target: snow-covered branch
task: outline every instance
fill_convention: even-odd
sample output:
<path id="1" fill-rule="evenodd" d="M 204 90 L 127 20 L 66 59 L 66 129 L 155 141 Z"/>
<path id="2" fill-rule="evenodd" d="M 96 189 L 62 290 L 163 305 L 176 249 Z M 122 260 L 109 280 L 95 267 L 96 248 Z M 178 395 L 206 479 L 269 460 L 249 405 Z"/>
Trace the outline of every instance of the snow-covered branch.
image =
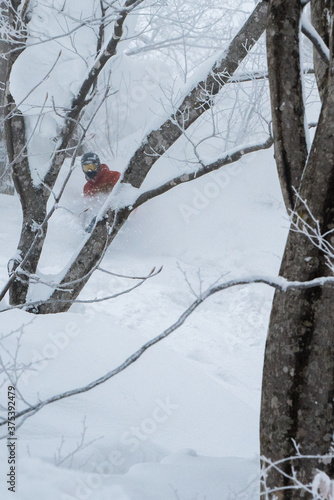
<path id="1" fill-rule="evenodd" d="M 329 65 L 330 53 L 329 49 L 317 31 L 308 19 L 304 12 L 301 18 L 301 30 L 304 35 L 310 40 L 316 49 L 323 62 L 327 65 Z"/>
<path id="2" fill-rule="evenodd" d="M 314 500 L 334 500 L 334 481 L 329 478 L 323 471 L 317 471 L 312 481 L 309 481 L 308 484 L 304 484 L 298 477 L 296 473 L 288 474 L 283 470 L 282 466 L 287 463 L 294 463 L 298 462 L 302 463 L 308 461 L 315 460 L 321 463 L 325 463 L 329 460 L 333 460 L 333 454 L 331 452 L 325 455 L 298 454 L 278 460 L 274 462 L 262 456 L 261 459 L 262 463 L 261 478 L 262 492 L 260 496 L 265 498 L 267 500 L 274 494 L 284 491 L 290 491 L 297 490 L 301 496 L 306 494 L 311 495 Z M 290 481 L 290 485 L 283 487 L 269 487 L 267 484 L 267 478 L 268 472 L 273 469 Z"/>
<path id="3" fill-rule="evenodd" d="M 244 155 L 272 147 L 273 141 L 272 137 L 269 137 L 266 142 L 245 146 L 227 154 L 223 157 L 208 165 L 203 166 L 195 172 L 190 173 L 185 173 L 175 178 L 156 188 L 146 192 L 139 196 L 135 203 L 133 205 L 133 210 L 147 201 L 166 192 L 180 184 L 194 180 L 207 174 L 239 160 Z"/>
<path id="4" fill-rule="evenodd" d="M 312 212 L 306 200 L 302 199 L 299 193 L 296 190 L 296 199 L 298 204 L 295 210 L 291 212 L 291 231 L 293 231 L 305 235 L 314 247 L 318 248 L 324 256 L 328 267 L 333 273 L 334 267 L 334 248 L 332 244 L 333 228 L 324 233 L 322 230 L 321 224 Z"/>
<path id="5" fill-rule="evenodd" d="M 143 285 L 148 280 L 159 274 L 162 270 L 162 266 L 156 270 L 156 268 L 152 269 L 147 276 L 139 277 L 133 277 L 118 275 L 116 275 L 128 279 L 140 280 L 138 283 L 126 289 L 116 293 L 99 298 L 95 297 L 90 299 L 79 299 L 73 300 L 73 303 L 87 304 L 104 302 L 105 301 L 115 299 L 121 296 L 129 293 Z M 41 304 L 46 305 L 49 303 L 57 303 L 68 302 L 67 300 L 57 299 L 52 299 L 48 300 L 38 300 L 19 305 L 6 307 L 0 310 L 0 314 L 14 309 L 24 309 L 30 311 L 32 311 Z M 36 277 L 35 279 L 37 283 L 41 283 L 55 290 L 71 291 L 70 287 L 76 285 L 78 281 L 75 281 L 60 285 L 44 281 Z M 92 273 L 97 269 L 99 269 L 99 265 L 105 254 L 103 254 L 98 264 L 92 269 Z M 110 273 L 106 270 L 102 271 L 108 274 L 115 276 L 116 273 Z M 31 281 L 34 282 L 34 277 L 31 277 Z M 81 279 L 87 278 L 85 277 Z"/>
<path id="6" fill-rule="evenodd" d="M 231 77 L 228 82 L 229 83 L 240 83 L 257 80 L 261 80 L 268 79 L 268 72 L 266 71 L 258 72 L 260 71 L 255 71 L 253 72 L 249 72 L 241 74 L 236 74 Z M 314 68 L 310 67 L 308 68 L 304 68 L 303 70 L 303 74 L 307 75 L 315 73 Z"/>
<path id="7" fill-rule="evenodd" d="M 182 134 L 182 130 L 186 129 L 193 123 L 208 109 L 213 105 L 213 98 L 229 80 L 240 64 L 265 30 L 267 18 L 267 2 L 261 1 L 257 5 L 253 12 L 216 63 L 205 80 L 199 83 L 189 92 L 173 115 L 158 129 L 151 132 L 131 159 L 122 178 L 121 182 L 130 184 L 135 187 L 139 188 L 154 164 L 176 141 Z M 206 95 L 209 89 L 210 96 Z"/>
<path id="8" fill-rule="evenodd" d="M 334 277 L 320 277 L 305 282 L 299 281 L 289 281 L 282 277 L 251 276 L 247 278 L 235 279 L 210 287 L 197 298 L 184 312 L 175 323 L 158 335 L 143 345 L 122 363 L 99 378 L 84 386 L 55 395 L 25 409 L 16 414 L 17 421 L 22 418 L 26 418 L 41 410 L 43 407 L 69 397 L 89 391 L 109 380 L 123 371 L 136 361 L 149 349 L 166 338 L 172 333 L 183 325 L 187 318 L 206 300 L 213 295 L 221 291 L 237 286 L 253 284 L 264 284 L 283 292 L 292 289 L 308 289 L 327 285 L 334 286 Z M 0 427 L 5 425 L 8 422 L 5 420 L 0 423 Z"/>

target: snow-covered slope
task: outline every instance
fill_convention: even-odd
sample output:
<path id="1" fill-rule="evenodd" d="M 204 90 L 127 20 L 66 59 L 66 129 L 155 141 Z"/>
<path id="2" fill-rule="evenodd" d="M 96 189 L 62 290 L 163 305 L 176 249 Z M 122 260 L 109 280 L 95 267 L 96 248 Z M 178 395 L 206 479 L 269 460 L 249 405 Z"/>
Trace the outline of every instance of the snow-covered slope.
<path id="1" fill-rule="evenodd" d="M 263 286 L 251 285 L 226 291 L 209 299 L 171 337 L 153 348 L 123 373 L 90 392 L 50 405 L 26 421 L 18 431 L 18 499 L 27 500 L 39 498 L 59 499 L 168 500 L 224 500 L 236 498 L 253 498 L 257 488 L 258 460 L 258 424 L 262 358 L 273 291 Z M 218 173 L 178 188 L 138 209 L 133 215 L 108 251 L 103 263 L 104 268 L 123 274 L 146 274 L 155 266 L 163 266 L 162 272 L 133 292 L 111 301 L 94 304 L 75 304 L 67 314 L 34 317 L 22 311 L 1 312 L 1 332 L 3 336 L 17 329 L 13 334 L 3 339 L 1 354 L 3 360 L 9 359 L 4 348 L 16 352 L 18 336 L 20 341 L 16 364 L 31 365 L 17 384 L 30 403 L 71 388 L 79 387 L 102 375 L 121 362 L 138 347 L 175 321 L 195 298 L 184 278 L 185 273 L 194 290 L 208 286 L 215 280 L 260 273 L 277 274 L 286 235 L 287 222 L 280 195 L 271 150 L 253 155 L 242 162 L 223 184 Z M 58 273 L 66 263 L 84 235 L 81 219 L 76 216 L 82 209 L 82 174 L 77 168 L 65 193 L 63 203 L 69 210 L 58 210 L 50 225 L 46 252 L 42 255 L 41 270 L 45 275 Z M 0 229 L 3 250 L 1 254 L 1 285 L 6 281 L 6 263 L 14 252 L 20 228 L 18 198 L 0 196 L 2 217 Z M 102 297 L 129 287 L 131 281 L 96 272 L 79 298 Z M 11 498 L 4 482 L 6 472 L 6 441 L 1 441 L 0 446 L 1 499 Z M 189 220 L 183 216 L 184 204 L 195 209 Z M 83 446 L 72 456 L 82 437 L 85 426 Z M 216 191 L 209 187 L 210 183 L 218 186 Z"/>

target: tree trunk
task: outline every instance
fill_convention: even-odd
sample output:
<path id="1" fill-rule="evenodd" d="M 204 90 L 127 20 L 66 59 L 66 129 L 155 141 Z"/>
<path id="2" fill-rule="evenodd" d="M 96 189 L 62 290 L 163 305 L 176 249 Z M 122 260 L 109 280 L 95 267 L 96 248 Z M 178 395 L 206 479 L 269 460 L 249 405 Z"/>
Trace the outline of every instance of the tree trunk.
<path id="1" fill-rule="evenodd" d="M 30 276 L 35 274 L 46 236 L 47 226 L 45 223 L 42 230 L 41 227 L 46 216 L 45 207 L 36 206 L 32 200 L 30 209 L 24 211 L 21 233 L 16 256 L 12 261 L 10 272 L 13 273 L 26 257 L 25 265 L 22 265 L 17 275 L 10 288 L 10 303 L 13 305 L 24 304 L 26 300 L 29 287 Z"/>
<path id="2" fill-rule="evenodd" d="M 17 12 L 21 2 L 17 0 L 12 0 L 8 13 L 9 23 L 13 32 L 8 49 L 16 48 L 15 29 L 20 31 L 20 42 L 22 46 L 21 50 L 11 51 L 8 57 L 4 102 L 5 102 L 4 110 L 6 118 L 4 126 L 7 153 L 12 169 L 13 181 L 21 203 L 23 216 L 23 221 L 21 233 L 16 255 L 9 264 L 11 274 L 15 273 L 10 289 L 10 304 L 15 305 L 22 304 L 26 301 L 29 285 L 28 273 L 35 274 L 45 238 L 47 229 L 46 224 L 41 232 L 39 226 L 43 223 L 46 213 L 46 205 L 50 192 L 44 187 L 38 187 L 34 186 L 30 171 L 26 143 L 26 129 L 23 115 L 16 106 L 10 91 L 10 74 L 13 66 L 19 55 L 24 49 L 25 25 L 24 18 L 29 2 L 25 0 L 22 10 L 23 19 L 17 17 Z"/>
<path id="3" fill-rule="evenodd" d="M 14 189 L 8 160 L 5 137 L 5 129 L 4 125 L 5 115 L 5 90 L 8 71 L 8 60 L 4 56 L 8 50 L 8 43 L 4 40 L 0 38 L 0 53 L 2 57 L 0 55 L 0 193 L 3 194 L 14 195 Z M 0 3 L 0 9 L 2 17 L 8 17 L 8 4 L 3 0 Z"/>
<path id="4" fill-rule="evenodd" d="M 287 459 L 279 465 L 280 471 L 271 467 L 266 478 L 266 487 L 272 489 L 279 500 L 296 500 L 302 498 L 313 498 L 307 491 L 288 489 L 297 483 L 290 479 L 294 471 L 300 481 L 306 484 L 312 482 L 316 467 L 333 477 L 334 465 L 331 460 L 307 459 L 288 459 L 298 454 L 296 446 L 302 455 L 329 454 L 334 428 L 333 398 L 334 394 L 334 289 L 326 286 L 320 286 L 311 290 L 293 290 L 275 293 L 266 346 L 263 378 L 260 433 L 261 445 L 261 455 L 272 462 Z M 315 225 L 310 213 L 318 220 L 321 233 L 325 234 L 334 228 L 334 122 L 334 83 L 332 77 L 327 83 L 321 115 L 309 158 L 305 170 L 301 158 L 299 168 L 302 173 L 299 181 L 301 185 L 299 193 L 302 200 L 307 200 L 308 210 L 301 201 L 293 200 L 296 211 L 306 224 Z M 280 274 L 290 280 L 303 281 L 331 274 L 322 251 L 316 247 L 304 233 L 290 231 L 281 267 Z M 277 113 L 282 103 L 289 108 L 291 95 L 283 92 L 279 96 L 272 94 L 272 110 Z M 294 153 L 283 147 L 287 164 L 291 165 Z M 292 51 L 288 69 L 296 64 Z M 283 123 L 286 129 L 293 133 L 288 121 Z M 277 15 L 277 11 L 271 9 L 271 16 Z M 274 122 L 274 133 L 280 133 Z M 291 21 L 291 15 L 286 7 L 286 14 Z M 271 79 L 272 66 L 268 72 Z M 282 82 L 286 75 L 281 74 Z M 296 107 L 296 114 L 301 113 Z"/>
<path id="5" fill-rule="evenodd" d="M 25 304 L 29 286 L 29 278 L 28 274 L 35 274 L 41 253 L 47 230 L 47 225 L 45 222 L 47 201 L 49 194 L 47 188 L 34 186 L 30 172 L 26 148 L 26 132 L 24 119 L 20 112 L 16 110 L 9 120 L 5 121 L 6 141 L 8 154 L 13 170 L 13 181 L 21 203 L 23 216 L 23 220 L 19 243 L 17 249 L 16 256 L 12 259 L 10 269 L 11 273 L 15 272 L 20 265 L 20 268 L 10 288 L 10 302 L 12 305 Z M 8 88 L 7 87 L 6 100 L 6 110 L 9 115 L 15 107 L 13 100 Z M 40 227 L 44 223 L 43 228 Z"/>
<path id="6" fill-rule="evenodd" d="M 328 17 L 329 11 L 329 3 L 325 0 L 319 0 L 311 2 L 311 13 L 312 23 L 328 48 L 330 43 L 330 26 Z M 314 67 L 318 89 L 322 102 L 324 98 L 324 94 L 328 84 L 329 68 L 323 61 L 319 55 L 318 51 L 314 48 L 313 53 Z"/>
<path id="7" fill-rule="evenodd" d="M 287 0 L 271 0 L 269 10 L 267 28 L 267 54 L 274 137 L 275 158 L 284 199 L 287 209 L 293 209 L 295 201 L 294 189 L 298 190 L 303 170 L 307 157 L 307 148 L 304 118 L 304 103 L 303 99 L 299 50 L 299 27 L 301 11 L 300 2 L 291 2 Z"/>

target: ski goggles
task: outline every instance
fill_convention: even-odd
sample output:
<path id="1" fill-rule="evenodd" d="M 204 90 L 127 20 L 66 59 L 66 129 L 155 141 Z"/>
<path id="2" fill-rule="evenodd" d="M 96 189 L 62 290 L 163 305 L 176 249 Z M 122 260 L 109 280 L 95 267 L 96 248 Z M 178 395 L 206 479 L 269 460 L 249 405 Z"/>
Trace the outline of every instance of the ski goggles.
<path id="1" fill-rule="evenodd" d="M 97 164 L 93 164 L 89 163 L 90 164 L 86 164 L 82 165 L 82 169 L 84 173 L 86 173 L 94 171 L 94 172 L 98 170 L 99 166 Z"/>

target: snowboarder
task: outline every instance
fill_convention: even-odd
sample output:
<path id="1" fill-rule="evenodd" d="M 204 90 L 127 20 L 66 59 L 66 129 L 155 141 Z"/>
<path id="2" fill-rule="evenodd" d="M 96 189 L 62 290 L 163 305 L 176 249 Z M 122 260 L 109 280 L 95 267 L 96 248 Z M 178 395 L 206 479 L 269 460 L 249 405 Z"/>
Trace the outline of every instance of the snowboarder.
<path id="1" fill-rule="evenodd" d="M 101 164 L 98 155 L 92 152 L 88 152 L 83 155 L 81 159 L 81 165 L 87 181 L 84 187 L 83 192 L 85 196 L 92 196 L 101 193 L 110 193 L 120 178 L 120 172 L 116 171 L 111 171 L 106 164 Z"/>

